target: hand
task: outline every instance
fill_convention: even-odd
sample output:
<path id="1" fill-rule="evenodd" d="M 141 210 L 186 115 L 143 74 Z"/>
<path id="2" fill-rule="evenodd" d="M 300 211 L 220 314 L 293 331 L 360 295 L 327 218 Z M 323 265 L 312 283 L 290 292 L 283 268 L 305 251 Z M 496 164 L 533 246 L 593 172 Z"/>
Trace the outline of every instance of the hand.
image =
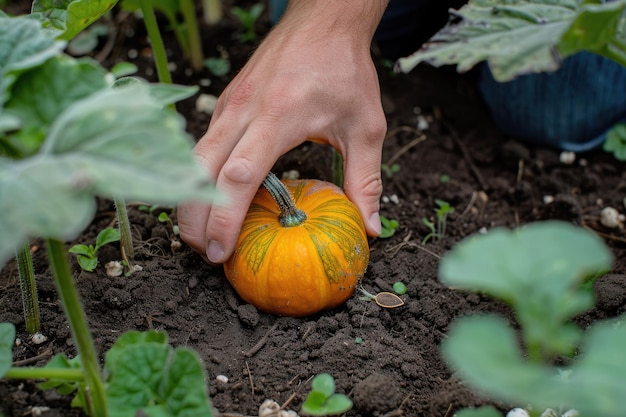
<path id="1" fill-rule="evenodd" d="M 360 11 L 374 14 L 365 16 L 343 10 L 343 14 L 332 8 L 348 7 L 344 2 L 321 2 L 305 0 L 300 2 L 291 1 L 287 13 L 262 43 L 242 70 L 227 87 L 219 99 L 207 131 L 197 144 L 194 151 L 201 163 L 216 181 L 217 188 L 228 198 L 227 204 L 210 206 L 194 203 L 179 207 L 178 220 L 182 239 L 213 263 L 223 263 L 232 253 L 248 208 L 263 179 L 281 155 L 308 140 L 330 144 L 344 156 L 344 191 L 360 210 L 368 233 L 373 236 L 380 234 L 379 201 L 382 190 L 380 174 L 382 144 L 386 130 L 386 122 L 381 103 L 378 79 L 369 51 L 372 33 L 383 10 L 364 9 Z M 343 18 L 354 21 L 353 25 L 337 22 Z M 365 0 L 355 0 L 359 8 L 364 8 Z M 381 8 L 381 1 L 375 0 L 376 8 Z M 365 25 L 367 19 L 376 21 Z"/>

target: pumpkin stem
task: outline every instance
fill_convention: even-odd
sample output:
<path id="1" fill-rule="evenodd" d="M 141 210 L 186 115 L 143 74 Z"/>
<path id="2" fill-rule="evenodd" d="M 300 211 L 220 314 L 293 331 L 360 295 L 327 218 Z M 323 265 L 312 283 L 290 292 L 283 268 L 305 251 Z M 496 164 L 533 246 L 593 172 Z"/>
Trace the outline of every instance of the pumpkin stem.
<path id="1" fill-rule="evenodd" d="M 264 180 L 262 184 L 267 190 L 277 204 L 280 210 L 279 221 L 282 227 L 290 227 L 302 224 L 307 218 L 306 213 L 295 206 L 295 203 L 291 195 L 283 183 L 279 180 L 277 176 L 271 172 L 269 172 Z"/>

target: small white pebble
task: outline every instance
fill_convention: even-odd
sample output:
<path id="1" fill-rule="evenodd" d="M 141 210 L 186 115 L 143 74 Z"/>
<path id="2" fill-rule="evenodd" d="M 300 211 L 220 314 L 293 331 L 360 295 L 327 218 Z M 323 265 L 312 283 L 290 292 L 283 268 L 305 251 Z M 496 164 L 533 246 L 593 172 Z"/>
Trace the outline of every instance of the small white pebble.
<path id="1" fill-rule="evenodd" d="M 177 69 L 177 64 L 174 62 L 169 62 L 167 63 L 167 67 L 169 71 L 170 72 L 175 72 Z"/>
<path id="2" fill-rule="evenodd" d="M 190 68 L 186 68 L 184 71 L 184 73 L 186 77 L 191 77 L 189 76 L 193 75 L 193 70 Z"/>
<path id="3" fill-rule="evenodd" d="M 530 415 L 525 409 L 519 408 L 515 408 L 511 410 L 506 414 L 506 417 L 530 417 Z"/>
<path id="4" fill-rule="evenodd" d="M 583 167 L 589 166 L 588 165 L 588 160 L 584 158 L 581 158 L 579 161 L 579 165 Z"/>
<path id="5" fill-rule="evenodd" d="M 213 112 L 216 106 L 218 98 L 214 95 L 208 94 L 200 94 L 196 100 L 195 106 L 197 111 L 211 115 Z"/>
<path id="6" fill-rule="evenodd" d="M 616 228 L 620 226 L 619 216 L 619 212 L 613 207 L 606 207 L 601 211 L 600 220 L 602 225 L 608 228 Z"/>
<path id="7" fill-rule="evenodd" d="M 420 115 L 417 116 L 417 130 L 422 131 L 424 131 L 428 129 L 429 127 L 429 123 L 427 119 L 427 118 L 420 114 Z"/>
<path id="8" fill-rule="evenodd" d="M 564 164 L 570 165 L 574 163 L 576 159 L 576 155 L 574 152 L 566 151 L 562 151 L 559 157 L 560 162 Z"/>
<path id="9" fill-rule="evenodd" d="M 596 201 L 596 205 L 601 207 L 602 205 L 603 207 L 604 203 L 603 199 L 599 198 Z"/>
<path id="10" fill-rule="evenodd" d="M 21 344 L 21 340 L 20 338 L 16 338 L 14 342 L 16 347 L 19 347 Z"/>
<path id="11" fill-rule="evenodd" d="M 134 264 L 131 269 L 132 269 L 133 274 L 135 272 L 139 272 L 143 270 L 143 267 L 141 266 L 142 265 Z"/>
<path id="12" fill-rule="evenodd" d="M 382 203 L 389 203 L 390 200 L 388 196 L 382 196 L 381 199 Z"/>
<path id="13" fill-rule="evenodd" d="M 578 411 L 574 409 L 570 409 L 563 413 L 561 417 L 577 417 L 580 415 Z"/>
<path id="14" fill-rule="evenodd" d="M 34 416 L 40 416 L 44 413 L 51 410 L 49 409 L 51 408 L 44 406 L 33 406 L 31 409 L 31 415 Z"/>
<path id="15" fill-rule="evenodd" d="M 107 276 L 112 277 L 122 276 L 124 268 L 121 262 L 117 261 L 111 261 L 105 264 L 105 268 Z"/>
<path id="16" fill-rule="evenodd" d="M 488 233 L 488 229 L 485 227 L 481 227 L 478 231 L 478 233 L 483 234 L 483 235 Z"/>
<path id="17" fill-rule="evenodd" d="M 36 333 L 31 336 L 31 341 L 35 344 L 41 344 L 47 341 L 48 339 L 47 337 L 40 333 Z"/>
<path id="18" fill-rule="evenodd" d="M 389 196 L 389 200 L 395 204 L 399 204 L 400 201 L 399 200 L 398 196 L 395 194 L 391 194 L 393 195 Z"/>
<path id="19" fill-rule="evenodd" d="M 135 49 L 129 49 L 127 53 L 128 58 L 133 59 L 137 58 L 138 54 L 138 51 Z"/>
<path id="20" fill-rule="evenodd" d="M 554 197 L 550 195 L 544 195 L 543 197 L 543 201 L 545 205 L 552 203 L 554 201 Z"/>
<path id="21" fill-rule="evenodd" d="M 207 78 L 203 78 L 198 81 L 198 84 L 203 87 L 209 87 L 212 83 L 212 81 L 211 80 Z"/>
<path id="22" fill-rule="evenodd" d="M 549 408 L 542 413 L 540 417 L 560 417 L 558 413 L 554 410 Z"/>
<path id="23" fill-rule="evenodd" d="M 227 376 L 223 375 L 217 375 L 216 378 L 217 381 L 224 384 L 228 383 L 229 380 Z"/>

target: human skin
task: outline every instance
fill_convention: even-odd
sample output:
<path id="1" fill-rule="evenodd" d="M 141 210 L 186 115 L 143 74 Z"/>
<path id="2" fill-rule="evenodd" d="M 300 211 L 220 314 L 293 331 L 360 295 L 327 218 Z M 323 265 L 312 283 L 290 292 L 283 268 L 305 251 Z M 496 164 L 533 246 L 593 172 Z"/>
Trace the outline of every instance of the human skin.
<path id="1" fill-rule="evenodd" d="M 178 217 L 181 238 L 195 250 L 215 264 L 225 262 L 232 254 L 249 205 L 266 175 L 281 155 L 307 141 L 329 144 L 339 151 L 344 159 L 344 191 L 361 212 L 368 235 L 376 236 L 380 233 L 379 204 L 382 187 L 380 172 L 382 144 L 386 131 L 386 121 L 381 103 L 378 77 L 370 53 L 370 45 L 375 30 L 387 4 L 386 0 L 290 0 L 286 13 L 220 96 L 208 128 L 194 149 L 196 157 L 228 201 L 224 204 L 208 205 L 195 202 L 179 206 Z"/>

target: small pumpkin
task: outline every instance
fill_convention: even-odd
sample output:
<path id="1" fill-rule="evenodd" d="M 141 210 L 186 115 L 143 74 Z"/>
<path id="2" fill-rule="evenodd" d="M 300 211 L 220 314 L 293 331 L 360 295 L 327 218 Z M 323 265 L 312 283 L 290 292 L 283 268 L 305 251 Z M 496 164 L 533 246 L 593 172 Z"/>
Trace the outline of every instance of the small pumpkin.
<path id="1" fill-rule="evenodd" d="M 369 250 L 365 228 L 358 209 L 346 196 L 340 188 L 331 183 L 317 180 L 280 180 L 270 172 L 254 198 L 244 221 L 234 254 L 224 265 L 226 277 L 242 299 L 263 311 L 286 316 L 305 316 L 340 305 L 353 294 L 356 284 L 364 275 L 369 259 Z"/>

